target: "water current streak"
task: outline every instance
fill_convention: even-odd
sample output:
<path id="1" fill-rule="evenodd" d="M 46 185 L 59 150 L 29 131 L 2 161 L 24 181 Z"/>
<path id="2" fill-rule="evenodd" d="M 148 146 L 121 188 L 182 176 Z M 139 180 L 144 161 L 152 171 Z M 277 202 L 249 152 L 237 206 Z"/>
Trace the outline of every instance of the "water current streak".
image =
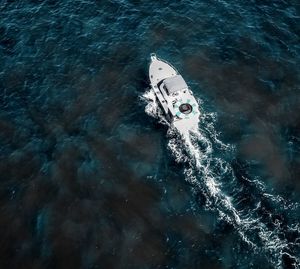
<path id="1" fill-rule="evenodd" d="M 235 231 L 239 234 L 243 241 L 247 243 L 254 252 L 259 252 L 263 251 L 270 259 L 272 266 L 279 268 L 283 268 L 283 259 L 289 259 L 294 268 L 299 268 L 299 259 L 293 251 L 293 245 L 282 235 L 288 230 L 293 230 L 299 237 L 300 229 L 298 223 L 293 223 L 286 227 L 283 226 L 282 220 L 272 217 L 272 211 L 266 212 L 267 217 L 262 214 L 264 209 L 262 205 L 266 201 L 271 204 L 284 210 L 296 210 L 300 206 L 297 204 L 293 204 L 276 194 L 267 193 L 264 184 L 259 179 L 251 180 L 243 176 L 244 184 L 239 181 L 231 164 L 216 155 L 214 149 L 217 148 L 224 152 L 234 152 L 234 147 L 224 144 L 218 139 L 218 135 L 213 125 L 213 121 L 217 116 L 203 112 L 198 130 L 181 133 L 177 130 L 168 124 L 156 100 L 153 91 L 149 90 L 141 98 L 147 102 L 145 111 L 149 115 L 158 119 L 160 122 L 169 126 L 168 133 L 169 140 L 168 147 L 175 158 L 176 162 L 187 164 L 185 171 L 185 180 L 189 182 L 193 187 L 195 192 L 201 193 L 205 200 L 205 206 L 207 210 L 217 211 L 220 219 L 233 226 Z M 255 197 L 250 203 L 243 202 L 249 198 L 245 196 L 245 190 L 248 184 L 254 185 Z M 210 118 L 209 122 L 205 121 Z"/>

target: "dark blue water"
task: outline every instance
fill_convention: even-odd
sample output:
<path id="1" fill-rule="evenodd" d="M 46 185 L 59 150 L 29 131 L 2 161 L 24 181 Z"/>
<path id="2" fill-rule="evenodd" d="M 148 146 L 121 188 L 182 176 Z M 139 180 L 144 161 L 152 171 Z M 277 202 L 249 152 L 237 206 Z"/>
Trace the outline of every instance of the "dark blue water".
<path id="1" fill-rule="evenodd" d="M 0 268 L 208 268 L 298 268 L 300 259 L 300 6 L 297 0 L 248 1 L 244 0 L 221 1 L 137 1 L 133 0 L 89 1 L 55 1 L 51 0 L 14 1 L 2 0 L 0 7 L 0 159 Z M 148 88 L 147 67 L 151 51 L 169 61 L 181 71 L 200 103 L 202 114 L 198 136 L 193 142 L 198 151 L 194 152 L 184 148 L 181 138 L 173 134 L 167 134 L 167 127 L 145 113 L 146 102 L 140 98 Z M 201 167 L 196 165 L 197 158 L 201 160 Z"/>

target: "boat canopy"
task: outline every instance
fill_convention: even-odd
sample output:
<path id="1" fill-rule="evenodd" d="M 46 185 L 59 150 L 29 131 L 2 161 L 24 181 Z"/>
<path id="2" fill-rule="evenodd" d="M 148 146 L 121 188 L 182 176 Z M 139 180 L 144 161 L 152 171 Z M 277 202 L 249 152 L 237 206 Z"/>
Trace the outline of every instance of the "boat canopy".
<path id="1" fill-rule="evenodd" d="M 164 82 L 165 85 L 167 89 L 169 96 L 172 93 L 188 88 L 187 84 L 186 83 L 182 77 L 181 75 L 177 75 L 165 79 Z"/>

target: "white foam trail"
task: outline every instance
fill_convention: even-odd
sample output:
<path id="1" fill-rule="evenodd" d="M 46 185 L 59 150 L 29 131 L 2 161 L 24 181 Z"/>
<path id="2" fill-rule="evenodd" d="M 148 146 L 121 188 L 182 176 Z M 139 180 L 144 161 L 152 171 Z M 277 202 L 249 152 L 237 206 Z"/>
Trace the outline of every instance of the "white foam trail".
<path id="1" fill-rule="evenodd" d="M 157 102 L 153 91 L 149 89 L 141 98 L 147 102 L 145 111 L 149 115 L 158 119 L 160 122 L 169 126 L 168 134 L 169 138 L 168 147 L 175 158 L 177 162 L 187 163 L 188 167 L 185 171 L 185 180 L 192 184 L 196 191 L 200 191 L 206 199 L 206 208 L 218 212 L 220 218 L 232 224 L 242 239 L 250 245 L 254 251 L 259 251 L 263 250 L 272 257 L 272 264 L 278 268 L 282 268 L 282 256 L 289 247 L 289 243 L 285 240 L 279 238 L 280 227 L 276 225 L 276 229 L 271 230 L 254 214 L 260 206 L 260 201 L 255 208 L 237 210 L 236 208 L 241 201 L 233 202 L 234 199 L 224 192 L 222 176 L 226 174 L 230 176 L 231 182 L 224 182 L 230 184 L 237 184 L 233 171 L 229 164 L 219 158 L 213 157 L 213 148 L 217 146 L 220 150 L 233 151 L 233 147 L 225 144 L 218 139 L 218 135 L 213 125 L 216 118 L 216 114 L 202 112 L 201 128 L 191 131 L 179 133 L 177 129 L 172 128 L 165 118 Z M 284 204 L 286 208 L 298 207 L 298 205 L 292 205 L 280 196 L 266 193 L 266 186 L 258 179 L 250 181 L 263 193 L 263 197 L 267 198 L 276 203 Z M 250 238 L 254 234 L 259 240 L 259 242 L 253 242 Z M 213 167 L 217 167 L 220 172 L 215 174 Z M 299 260 L 295 257 L 292 258 L 299 264 Z M 300 234 L 299 225 L 295 227 Z M 197 101 L 201 104 L 201 99 Z"/>

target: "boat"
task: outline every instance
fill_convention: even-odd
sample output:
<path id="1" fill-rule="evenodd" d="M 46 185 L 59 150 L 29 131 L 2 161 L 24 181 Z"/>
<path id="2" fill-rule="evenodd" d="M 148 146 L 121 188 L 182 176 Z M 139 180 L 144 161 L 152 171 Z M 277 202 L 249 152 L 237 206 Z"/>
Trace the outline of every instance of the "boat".
<path id="1" fill-rule="evenodd" d="M 153 52 L 150 56 L 149 75 L 151 86 L 167 120 L 170 124 L 182 132 L 194 129 L 198 127 L 200 113 L 199 112 L 198 104 L 191 90 L 183 78 L 175 68 L 171 64 L 164 60 L 158 58 Z"/>

